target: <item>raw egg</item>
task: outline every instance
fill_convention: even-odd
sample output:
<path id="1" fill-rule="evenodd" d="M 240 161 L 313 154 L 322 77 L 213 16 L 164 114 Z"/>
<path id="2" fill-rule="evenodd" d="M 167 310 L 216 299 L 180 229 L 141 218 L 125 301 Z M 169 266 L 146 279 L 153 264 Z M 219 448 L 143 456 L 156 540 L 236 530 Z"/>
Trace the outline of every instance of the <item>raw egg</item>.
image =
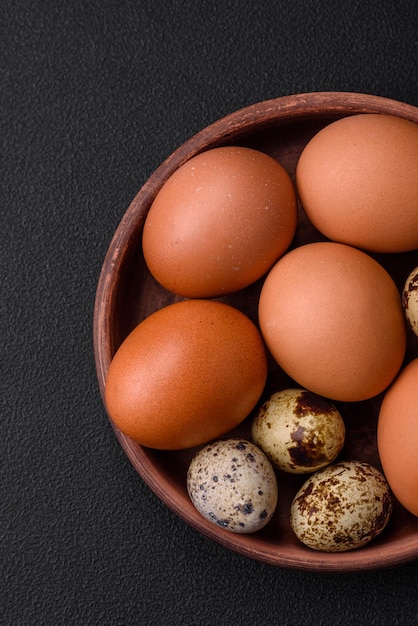
<path id="1" fill-rule="evenodd" d="M 297 165 L 296 182 L 298 193 L 306 214 L 315 227 L 331 240 L 349 244 L 369 251 L 380 252 L 400 252 L 418 249 L 418 125 L 408 120 L 393 116 L 378 114 L 359 114 L 338 120 L 328 125 L 313 137 L 303 150 Z"/>
<path id="2" fill-rule="evenodd" d="M 219 147 L 204 152 L 190 159 L 171 175 L 156 196 L 145 221 L 143 233 L 143 253 L 149 270 L 160 284 L 170 291 L 188 298 L 210 298 L 238 291 L 259 279 L 288 248 L 295 233 L 297 221 L 297 207 L 295 190 L 289 174 L 274 158 L 260 151 L 243 147 Z"/>
<path id="3" fill-rule="evenodd" d="M 333 400 L 358 401 L 370 398 L 383 391 L 396 376 L 403 362 L 406 346 L 406 328 L 400 294 L 392 278 L 382 266 L 367 254 L 353 247 L 333 242 L 319 242 L 301 246 L 284 255 L 269 272 L 261 290 L 259 305 L 259 320 L 261 332 L 272 355 L 283 370 L 301 386 L 319 395 Z"/>
<path id="4" fill-rule="evenodd" d="M 389 487 L 385 478 L 376 468 L 368 464 L 354 461 L 343 461 L 319 470 L 307 480 L 297 493 L 291 505 L 290 524 L 299 540 L 312 549 L 329 552 L 341 552 L 362 547 L 377 537 L 384 529 L 389 521 L 393 508 L 393 502 Z"/>
<path id="5" fill-rule="evenodd" d="M 401 372 L 384 396 L 379 413 L 377 436 L 378 450 L 383 470 L 387 480 L 395 496 L 408 511 L 418 517 L 418 369 L 418 359 L 413 359 Z"/>
<path id="6" fill-rule="evenodd" d="M 278 497 L 278 487 L 274 470 L 269 460 L 259 448 L 247 440 L 234 438 L 212 442 L 198 452 L 190 464 L 187 476 L 187 490 L 193 505 L 207 520 L 223 529 L 239 534 L 256 532 L 265 526 L 271 519 L 276 508 Z"/>
<path id="7" fill-rule="evenodd" d="M 253 322 L 235 307 L 215 301 L 201 300 L 186 300 L 164 307 L 143 320 L 127 337 L 117 351 L 109 367 L 105 388 L 105 402 L 109 416 L 120 431 L 145 446 L 162 449 L 179 449 L 196 446 L 218 437 L 231 430 L 246 417 L 256 404 L 264 388 L 267 374 L 267 359 L 261 335 Z"/>
<path id="8" fill-rule="evenodd" d="M 297 474 L 311 473 L 329 464 L 334 461 L 342 449 L 345 439 L 345 426 L 342 416 L 333 404 L 323 398 L 303 389 L 285 389 L 275 393 L 261 406 L 252 422 L 251 432 L 253 442 L 260 447 L 270 460 L 273 466 L 285 472 Z"/>
<path id="9" fill-rule="evenodd" d="M 405 283 L 402 295 L 402 302 L 406 319 L 410 327 L 416 336 L 418 337 L 418 265 L 409 275 Z"/>

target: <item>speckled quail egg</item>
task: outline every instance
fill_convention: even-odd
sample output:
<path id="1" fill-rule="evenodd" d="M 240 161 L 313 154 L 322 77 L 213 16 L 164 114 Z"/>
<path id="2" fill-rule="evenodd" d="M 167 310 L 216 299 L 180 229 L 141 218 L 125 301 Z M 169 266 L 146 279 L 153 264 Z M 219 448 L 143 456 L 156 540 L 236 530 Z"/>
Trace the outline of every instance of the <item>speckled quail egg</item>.
<path id="1" fill-rule="evenodd" d="M 209 444 L 199 451 L 191 461 L 187 476 L 187 490 L 192 502 L 197 510 L 209 521 L 233 533 L 250 533 L 258 531 L 269 522 L 276 508 L 278 496 L 278 489 L 274 469 L 265 454 L 251 442 L 241 438 L 233 438 L 215 441 Z"/>
<path id="2" fill-rule="evenodd" d="M 254 443 L 263 450 L 274 466 L 283 471 L 296 474 L 311 473 L 329 464 L 336 459 L 344 444 L 345 438 L 345 427 L 343 419 L 336 407 L 327 400 L 305 389 L 286 389 L 275 393 L 261 406 L 252 423 L 252 438 Z"/>
<path id="3" fill-rule="evenodd" d="M 402 296 L 402 302 L 406 318 L 413 332 L 418 336 L 418 265 L 409 275 L 405 283 Z"/>
<path id="4" fill-rule="evenodd" d="M 374 467 L 366 463 L 357 461 L 343 461 L 322 469 L 310 476 L 297 493 L 291 505 L 290 525 L 300 541 L 312 549 L 328 552 L 339 552 L 346 551 L 364 546 L 380 534 L 388 522 L 394 505 L 389 487 L 383 475 Z"/>

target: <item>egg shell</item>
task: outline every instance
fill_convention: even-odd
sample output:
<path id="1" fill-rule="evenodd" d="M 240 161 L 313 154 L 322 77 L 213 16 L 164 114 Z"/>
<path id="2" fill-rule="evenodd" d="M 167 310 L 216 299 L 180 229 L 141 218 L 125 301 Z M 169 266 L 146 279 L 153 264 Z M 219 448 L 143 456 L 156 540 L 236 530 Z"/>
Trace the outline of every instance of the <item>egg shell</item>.
<path id="1" fill-rule="evenodd" d="M 409 275 L 405 283 L 405 284 L 402 296 L 402 302 L 406 318 L 413 332 L 418 336 L 418 265 Z"/>
<path id="2" fill-rule="evenodd" d="M 302 152 L 296 168 L 296 183 L 299 196 L 306 215 L 315 227 L 331 240 L 352 245 L 369 251 L 380 252 L 401 252 L 418 249 L 418 125 L 408 120 L 393 116 L 378 114 L 359 114 L 337 120 L 324 128 L 312 138 Z"/>
<path id="3" fill-rule="evenodd" d="M 253 533 L 264 527 L 271 519 L 276 508 L 278 497 L 277 480 L 272 466 L 262 451 L 250 442 L 244 439 L 232 438 L 211 443 L 196 454 L 189 467 L 187 478 L 187 489 L 194 506 L 206 519 L 224 529 L 236 533 Z"/>
<path id="4" fill-rule="evenodd" d="M 325 399 L 306 390 L 300 389 L 286 389 L 275 393 L 261 406 L 252 423 L 251 433 L 253 442 L 262 449 L 275 467 L 283 471 L 296 474 L 311 473 L 333 462 L 341 451 L 345 440 L 345 427 L 343 419 L 335 406 Z"/>
<path id="5" fill-rule="evenodd" d="M 369 464 L 356 461 L 342 461 L 318 471 L 307 480 L 297 493 L 291 505 L 290 523 L 293 530 L 300 541 L 312 549 L 328 552 L 341 552 L 362 547 L 379 535 L 384 529 L 388 522 L 393 509 L 393 502 L 389 487 L 383 475 L 375 468 Z"/>
<path id="6" fill-rule="evenodd" d="M 108 413 L 115 426 L 125 434 L 145 446 L 163 449 L 180 449 L 199 445 L 226 433 L 243 420 L 256 404 L 264 388 L 267 374 L 267 359 L 261 335 L 253 322 L 235 307 L 215 301 L 190 300 L 175 303 L 161 309 L 146 318 L 130 333 L 117 351 L 109 367 L 105 388 L 105 401 Z"/>
<path id="7" fill-rule="evenodd" d="M 289 252 L 280 259 L 268 274 L 261 291 L 259 303 L 259 322 L 261 331 L 272 356 L 287 374 L 301 386 L 328 399 L 347 402 L 365 400 L 378 394 L 388 387 L 397 374 L 402 364 L 406 348 L 406 325 L 399 292 L 393 280 L 386 270 L 369 255 L 351 246 L 330 242 L 319 242 L 301 246 Z"/>
<path id="8" fill-rule="evenodd" d="M 214 148 L 193 157 L 172 174 L 155 197 L 145 221 L 142 242 L 145 261 L 156 280 L 168 290 L 188 298 L 210 298 L 238 291 L 260 278 L 288 248 L 295 233 L 297 222 L 297 205 L 295 189 L 287 171 L 271 156 L 254 149 L 233 146 Z"/>
<path id="9" fill-rule="evenodd" d="M 395 496 L 404 507 L 414 515 L 418 517 L 418 372 L 418 359 L 414 359 L 405 366 L 384 396 L 379 412 L 377 434 L 377 442 L 380 459 L 385 476 Z"/>

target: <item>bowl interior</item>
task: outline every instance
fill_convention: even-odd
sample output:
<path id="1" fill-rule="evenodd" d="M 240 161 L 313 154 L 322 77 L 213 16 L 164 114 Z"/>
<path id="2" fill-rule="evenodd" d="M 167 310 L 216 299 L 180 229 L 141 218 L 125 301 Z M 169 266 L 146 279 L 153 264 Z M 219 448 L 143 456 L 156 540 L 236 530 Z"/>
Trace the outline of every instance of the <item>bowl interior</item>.
<path id="1" fill-rule="evenodd" d="M 406 104 L 375 96 L 345 93 L 313 93 L 279 98 L 250 106 L 222 119 L 203 130 L 177 149 L 155 172 L 138 193 L 127 210 L 112 240 L 104 262 L 97 290 L 94 315 L 94 342 L 97 376 L 102 397 L 108 367 L 117 348 L 130 331 L 143 319 L 156 310 L 181 299 L 163 289 L 148 272 L 141 252 L 141 239 L 144 220 L 155 195 L 168 177 L 183 163 L 199 152 L 221 145 L 236 145 L 252 147 L 270 154 L 282 164 L 293 178 L 300 153 L 310 138 L 324 126 L 343 116 L 364 112 L 377 112 L 397 115 L 418 122 L 418 109 Z M 117 438 L 136 470 L 150 487 L 174 512 L 197 530 L 228 548 L 247 556 L 274 565 L 310 570 L 333 571 L 367 570 L 397 565 L 418 558 L 418 519 L 396 502 L 390 522 L 380 537 L 361 549 L 343 553 L 324 553 L 313 551 L 299 542 L 290 529 L 289 514 L 291 500 L 306 477 L 286 475 L 278 472 L 279 502 L 274 518 L 264 529 L 252 535 L 236 535 L 210 524 L 195 510 L 188 497 L 186 489 L 186 472 L 196 449 L 169 452 L 147 449 L 135 443 L 114 428 Z M 344 417 L 347 430 L 346 443 L 340 457 L 367 461 L 381 470 L 376 443 L 376 425 L 381 396 L 366 402 L 352 403 L 335 403 Z M 396 255 L 373 255 L 390 273 L 401 291 L 406 278 L 418 262 L 417 251 Z M 236 306 L 257 323 L 258 296 L 264 280 L 260 280 L 243 291 L 218 299 Z M 327 240 L 309 223 L 299 205 L 298 226 L 291 248 L 315 241 Z M 296 385 L 270 358 L 268 382 L 260 403 L 277 389 Z M 405 363 L 418 356 L 418 338 L 409 330 Z M 232 434 L 250 439 L 250 415 Z"/>

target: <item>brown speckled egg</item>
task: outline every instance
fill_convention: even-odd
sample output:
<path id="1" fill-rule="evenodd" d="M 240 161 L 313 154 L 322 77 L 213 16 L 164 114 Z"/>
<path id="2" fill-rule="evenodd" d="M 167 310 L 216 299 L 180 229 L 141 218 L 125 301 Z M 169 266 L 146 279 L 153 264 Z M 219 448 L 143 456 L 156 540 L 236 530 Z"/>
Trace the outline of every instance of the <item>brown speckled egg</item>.
<path id="1" fill-rule="evenodd" d="M 172 292 L 188 298 L 210 298 L 238 291 L 260 278 L 288 248 L 296 231 L 297 217 L 296 193 L 289 174 L 274 158 L 260 151 L 248 148 L 232 146 L 215 148 L 197 155 L 185 163 L 170 176 L 156 196 L 145 221 L 142 241 L 144 257 L 150 271 L 159 283 Z"/>
<path id="2" fill-rule="evenodd" d="M 116 353 L 109 367 L 105 389 L 105 400 L 108 413 L 116 427 L 128 436 L 145 446 L 162 449 L 180 449 L 196 446 L 227 433 L 245 418 L 257 403 L 266 382 L 267 362 L 264 345 L 260 333 L 252 321 L 236 308 L 216 301 L 190 300 L 172 304 L 150 315 L 129 334 Z"/>
<path id="3" fill-rule="evenodd" d="M 406 318 L 413 332 L 418 336 L 418 265 L 409 275 L 405 283 L 402 298 L 403 306 Z"/>
<path id="4" fill-rule="evenodd" d="M 344 444 L 345 438 L 345 427 L 343 419 L 336 407 L 327 400 L 306 390 L 300 389 L 285 389 L 274 394 L 261 406 L 252 423 L 252 438 L 254 443 L 263 450 L 274 466 L 283 471 L 298 474 L 313 472 L 329 464 L 336 459 Z"/>
<path id="5" fill-rule="evenodd" d="M 395 496 L 406 509 L 418 517 L 418 357 L 406 365 L 384 396 L 379 413 L 377 435 L 378 451 L 385 476 Z"/>
<path id="6" fill-rule="evenodd" d="M 244 439 L 235 438 L 212 442 L 197 453 L 189 466 L 187 478 L 187 489 L 192 502 L 196 508 L 206 519 L 224 529 L 236 533 L 252 533 L 258 531 L 269 522 L 276 508 L 278 496 L 277 482 L 273 468 L 264 453 L 252 443 Z"/>
<path id="7" fill-rule="evenodd" d="M 358 548 L 367 544 L 382 532 L 389 520 L 393 506 L 391 494 L 384 476 L 375 468 L 369 464 L 356 461 L 344 461 L 319 470 L 308 479 L 297 493 L 291 505 L 291 527 L 300 541 L 312 549 L 328 552 L 340 552 Z"/>
<path id="8" fill-rule="evenodd" d="M 406 326 L 400 294 L 393 280 L 386 270 L 369 255 L 351 246 L 330 242 L 319 242 L 301 246 L 284 255 L 270 271 L 262 287 L 259 303 L 259 318 L 260 328 L 272 356 L 289 376 L 301 386 L 321 396 L 338 401 L 358 401 L 370 398 L 383 391 L 396 376 L 403 362 L 406 346 Z"/>
<path id="9" fill-rule="evenodd" d="M 328 125 L 313 137 L 304 149 L 297 164 L 296 179 L 298 193 L 305 212 L 315 227 L 330 239 L 375 252 L 401 252 L 418 248 L 418 124 L 394 116 L 378 114 L 361 114 L 343 118 Z"/>

